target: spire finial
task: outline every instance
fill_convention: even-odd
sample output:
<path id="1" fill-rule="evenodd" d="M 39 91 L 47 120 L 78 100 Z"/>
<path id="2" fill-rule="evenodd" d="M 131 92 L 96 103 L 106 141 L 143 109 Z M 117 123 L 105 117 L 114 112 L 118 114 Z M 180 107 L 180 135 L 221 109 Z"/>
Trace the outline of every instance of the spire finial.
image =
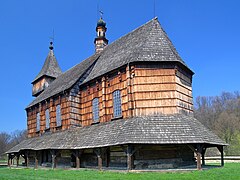
<path id="1" fill-rule="evenodd" d="M 49 49 L 52 50 L 53 50 L 53 42 L 51 40 L 50 43 Z"/>
<path id="2" fill-rule="evenodd" d="M 100 19 L 102 19 L 104 13 L 102 13 L 104 12 L 100 10 L 99 12 L 100 14 Z"/>

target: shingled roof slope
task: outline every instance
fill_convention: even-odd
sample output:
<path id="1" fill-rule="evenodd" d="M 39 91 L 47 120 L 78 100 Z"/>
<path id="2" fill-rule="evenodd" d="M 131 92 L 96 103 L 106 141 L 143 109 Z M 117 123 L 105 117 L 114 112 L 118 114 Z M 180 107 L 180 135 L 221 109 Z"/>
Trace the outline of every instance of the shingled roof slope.
<path id="1" fill-rule="evenodd" d="M 56 78 L 45 90 L 28 105 L 27 108 L 44 100 L 61 92 L 62 92 L 67 89 L 74 85 L 76 82 L 85 72 L 97 59 L 100 55 L 101 54 L 94 54 L 94 55 L 81 62 L 81 63 L 73 67 L 67 71 Z"/>
<path id="2" fill-rule="evenodd" d="M 89 75 L 85 80 L 86 82 L 106 73 L 122 66 L 129 63 L 142 61 L 147 62 L 162 62 L 171 61 L 178 62 L 185 66 L 192 72 L 178 54 L 172 43 L 165 32 L 162 28 L 157 18 L 154 18 L 145 24 L 110 44 L 103 50 L 102 54 L 99 59 L 95 66 Z"/>
<path id="3" fill-rule="evenodd" d="M 197 120 L 191 116 L 177 114 L 165 116 L 167 115 L 140 117 L 136 117 L 127 119 L 123 119 L 94 125 L 90 126 L 77 128 L 38 137 L 25 140 L 8 151 L 7 153 L 18 152 L 25 149 L 37 150 L 46 149 L 80 149 L 102 147 L 117 145 L 132 144 L 194 144 L 198 143 L 202 144 L 219 145 L 227 145 L 218 137 L 205 127 Z"/>
<path id="4" fill-rule="evenodd" d="M 111 44 L 106 47 L 101 53 L 95 54 L 77 65 L 61 75 L 34 100 L 27 107 L 27 108 L 71 87 L 85 71 L 81 71 L 86 69 L 92 64 L 94 60 L 98 59 L 92 70 L 83 82 L 85 83 L 91 80 L 107 73 L 122 66 L 132 62 L 137 62 L 141 61 L 150 62 L 150 61 L 157 62 L 164 62 L 168 61 L 179 62 L 190 70 L 185 63 L 178 54 L 172 43 L 165 32 L 162 28 L 157 18 L 155 18 L 150 21 L 117 40 Z"/>
<path id="5" fill-rule="evenodd" d="M 39 79 L 40 77 L 44 76 L 48 76 L 56 78 L 60 75 L 62 74 L 62 72 L 55 57 L 52 48 L 49 52 L 47 57 L 41 70 L 37 76 L 35 78 L 32 83 Z"/>

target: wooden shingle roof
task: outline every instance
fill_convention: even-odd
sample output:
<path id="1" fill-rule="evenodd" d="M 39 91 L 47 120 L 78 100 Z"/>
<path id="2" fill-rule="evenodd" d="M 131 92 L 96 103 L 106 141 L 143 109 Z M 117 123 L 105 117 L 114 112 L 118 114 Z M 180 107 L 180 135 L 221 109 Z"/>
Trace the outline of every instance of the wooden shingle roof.
<path id="1" fill-rule="evenodd" d="M 57 78 L 60 74 L 61 76 L 62 72 L 60 68 L 54 55 L 53 49 L 51 48 L 46 59 L 42 68 L 40 72 L 39 73 L 32 82 L 33 83 L 40 78 L 44 76 L 48 76 L 50 77 Z"/>
<path id="2" fill-rule="evenodd" d="M 165 32 L 162 28 L 157 18 L 155 18 L 131 32 L 105 47 L 103 51 L 88 58 L 69 70 L 61 75 L 43 91 L 40 95 L 29 104 L 27 108 L 32 106 L 36 104 L 73 86 L 73 85 L 93 63 L 95 63 L 94 67 L 90 73 L 82 83 L 82 84 L 94 79 L 109 72 L 125 65 L 129 63 L 136 62 L 177 62 L 179 63 L 188 69 L 190 73 L 193 73 L 187 66 L 178 54 L 172 43 Z"/>
<path id="3" fill-rule="evenodd" d="M 131 144 L 197 144 L 220 145 L 228 145 L 217 136 L 205 127 L 197 120 L 191 116 L 177 114 L 175 115 L 165 115 L 141 117 L 137 117 L 126 119 L 122 119 L 94 125 L 67 130 L 61 132 L 43 135 L 39 137 L 31 138 L 25 140 L 8 151 L 7 153 L 19 152 L 21 150 L 63 149 L 83 149 L 118 145 Z"/>

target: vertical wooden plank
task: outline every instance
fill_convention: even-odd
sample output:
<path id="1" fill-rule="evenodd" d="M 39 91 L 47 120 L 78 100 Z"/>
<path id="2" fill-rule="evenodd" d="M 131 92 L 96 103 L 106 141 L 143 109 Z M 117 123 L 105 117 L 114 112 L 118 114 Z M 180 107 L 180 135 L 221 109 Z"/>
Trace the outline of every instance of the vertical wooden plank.
<path id="1" fill-rule="evenodd" d="M 100 116 L 102 116 L 102 122 L 106 122 L 106 79 L 103 75 L 102 80 L 102 111 Z"/>

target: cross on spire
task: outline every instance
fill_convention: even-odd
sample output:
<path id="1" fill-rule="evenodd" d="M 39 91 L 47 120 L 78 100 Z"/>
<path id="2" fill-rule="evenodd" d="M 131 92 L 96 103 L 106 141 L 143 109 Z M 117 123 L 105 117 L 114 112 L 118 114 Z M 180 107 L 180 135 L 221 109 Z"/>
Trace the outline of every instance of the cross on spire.
<path id="1" fill-rule="evenodd" d="M 99 10 L 100 15 L 101 20 L 104 13 L 103 12 L 103 11 L 100 10 L 100 12 Z"/>

